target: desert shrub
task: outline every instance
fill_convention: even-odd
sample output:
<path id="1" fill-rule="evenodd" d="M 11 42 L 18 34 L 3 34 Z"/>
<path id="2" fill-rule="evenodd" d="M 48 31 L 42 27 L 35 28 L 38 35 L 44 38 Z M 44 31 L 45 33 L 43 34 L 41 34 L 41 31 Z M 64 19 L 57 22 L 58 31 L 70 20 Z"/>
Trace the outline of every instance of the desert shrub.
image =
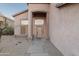
<path id="1" fill-rule="evenodd" d="M 4 30 L 3 28 L 2 34 L 5 35 L 13 35 L 14 33 L 14 29 L 11 27 L 7 26 L 7 28 L 6 26 Z"/>

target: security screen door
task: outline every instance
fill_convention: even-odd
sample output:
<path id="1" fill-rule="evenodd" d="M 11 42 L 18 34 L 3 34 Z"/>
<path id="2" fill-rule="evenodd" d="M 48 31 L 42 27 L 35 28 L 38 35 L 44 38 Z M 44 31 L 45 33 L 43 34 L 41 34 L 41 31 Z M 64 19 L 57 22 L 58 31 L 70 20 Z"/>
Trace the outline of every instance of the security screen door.
<path id="1" fill-rule="evenodd" d="M 44 35 L 44 20 L 42 19 L 36 19 L 35 22 L 35 35 L 36 33 L 35 37 L 38 38 L 42 38 Z"/>

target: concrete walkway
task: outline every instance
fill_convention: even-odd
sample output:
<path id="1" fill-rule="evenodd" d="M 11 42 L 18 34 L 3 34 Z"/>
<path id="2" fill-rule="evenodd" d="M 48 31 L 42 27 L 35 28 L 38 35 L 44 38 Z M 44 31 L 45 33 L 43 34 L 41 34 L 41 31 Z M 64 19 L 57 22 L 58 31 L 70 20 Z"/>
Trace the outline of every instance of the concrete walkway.
<path id="1" fill-rule="evenodd" d="M 52 44 L 51 43 L 49 40 L 41 39 L 42 40 L 38 39 L 36 39 L 32 41 L 32 45 L 29 47 L 28 54 L 29 52 L 31 56 L 62 56 L 62 53 Z"/>
<path id="2" fill-rule="evenodd" d="M 34 39 L 33 41 L 31 41 L 27 39 L 25 38 L 27 37 L 21 37 L 7 36 L 2 36 L 2 38 L 0 44 L 0 56 L 62 56 L 62 53 L 52 44 L 49 40 L 41 39 L 42 40 L 38 39 Z"/>

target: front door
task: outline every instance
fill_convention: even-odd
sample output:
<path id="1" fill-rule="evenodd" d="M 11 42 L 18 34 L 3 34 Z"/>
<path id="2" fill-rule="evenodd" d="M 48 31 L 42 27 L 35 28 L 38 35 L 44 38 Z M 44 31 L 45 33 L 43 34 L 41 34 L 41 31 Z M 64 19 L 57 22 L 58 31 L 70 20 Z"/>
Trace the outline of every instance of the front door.
<path id="1" fill-rule="evenodd" d="M 34 21 L 33 34 L 35 38 L 43 38 L 44 36 L 44 19 L 37 19 Z"/>
<path id="2" fill-rule="evenodd" d="M 36 37 L 38 38 L 42 38 L 43 36 L 43 26 L 36 26 Z"/>

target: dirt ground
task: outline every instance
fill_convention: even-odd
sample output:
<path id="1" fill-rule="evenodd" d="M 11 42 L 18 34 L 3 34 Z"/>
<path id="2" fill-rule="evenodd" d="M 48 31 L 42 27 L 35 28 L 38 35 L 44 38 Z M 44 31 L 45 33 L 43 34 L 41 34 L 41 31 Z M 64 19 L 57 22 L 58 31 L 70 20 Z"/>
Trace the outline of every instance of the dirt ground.
<path id="1" fill-rule="evenodd" d="M 22 37 L 8 36 L 2 36 L 0 44 L 0 55 L 16 55 L 14 56 L 19 55 L 28 55 L 30 53 L 27 53 L 28 47 L 30 46 L 30 42 L 27 38 L 26 40 L 26 37 Z"/>

